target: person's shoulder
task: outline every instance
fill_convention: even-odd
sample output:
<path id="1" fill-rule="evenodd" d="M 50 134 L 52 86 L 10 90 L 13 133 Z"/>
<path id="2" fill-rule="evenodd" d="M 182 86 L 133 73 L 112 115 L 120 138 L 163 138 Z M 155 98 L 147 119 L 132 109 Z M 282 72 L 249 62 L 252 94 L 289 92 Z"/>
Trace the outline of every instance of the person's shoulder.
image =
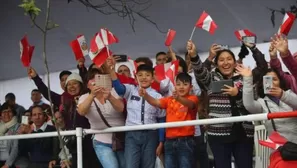
<path id="1" fill-rule="evenodd" d="M 162 95 L 156 90 L 152 88 L 150 88 L 149 91 L 150 93 L 157 97 L 162 97 Z"/>
<path id="2" fill-rule="evenodd" d="M 46 128 L 46 132 L 56 131 L 56 128 L 53 126 L 48 124 Z"/>
<path id="3" fill-rule="evenodd" d="M 196 101 L 198 102 L 199 98 L 195 95 L 191 95 L 187 96 L 187 99 L 191 100 Z"/>
<path id="4" fill-rule="evenodd" d="M 89 95 L 89 93 L 88 93 L 81 95 L 79 98 L 79 100 L 83 100 L 87 98 Z"/>
<path id="5" fill-rule="evenodd" d="M 22 105 L 16 104 L 16 109 L 18 109 L 25 110 L 25 109 Z"/>

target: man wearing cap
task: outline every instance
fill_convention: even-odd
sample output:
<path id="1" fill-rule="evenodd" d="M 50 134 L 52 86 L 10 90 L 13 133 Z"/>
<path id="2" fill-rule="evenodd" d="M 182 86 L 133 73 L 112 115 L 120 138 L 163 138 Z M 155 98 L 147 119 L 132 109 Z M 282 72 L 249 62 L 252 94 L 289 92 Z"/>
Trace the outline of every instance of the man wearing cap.
<path id="1" fill-rule="evenodd" d="M 48 89 L 48 88 L 44 83 L 41 78 L 40 78 L 35 70 L 31 66 L 28 70 L 28 74 L 29 78 L 31 78 L 34 82 L 38 89 L 47 100 L 49 100 Z M 65 92 L 65 84 L 67 77 L 71 74 L 73 74 L 69 71 L 62 71 L 59 75 L 60 83 L 61 87 Z M 61 95 L 55 92 L 51 91 L 50 94 L 52 101 L 53 104 L 58 108 L 61 103 Z"/>

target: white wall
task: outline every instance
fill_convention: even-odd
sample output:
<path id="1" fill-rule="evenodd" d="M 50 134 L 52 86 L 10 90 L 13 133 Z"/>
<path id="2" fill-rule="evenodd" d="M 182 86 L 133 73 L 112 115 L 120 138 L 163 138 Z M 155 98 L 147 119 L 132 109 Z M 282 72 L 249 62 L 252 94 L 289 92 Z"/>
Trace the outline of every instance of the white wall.
<path id="1" fill-rule="evenodd" d="M 2 104 L 5 100 L 5 96 L 8 92 L 12 92 L 16 95 L 17 103 L 22 105 L 26 108 L 28 108 L 32 103 L 30 98 L 31 94 L 31 90 L 36 88 L 34 82 L 27 77 L 22 78 L 18 79 L 4 81 L 0 81 L 0 101 Z M 58 93 L 62 93 L 62 89 L 60 88 L 59 77 L 59 72 L 55 72 L 50 74 L 51 80 L 51 89 L 56 92 Z M 269 60 L 269 55 L 268 51 L 269 47 L 269 43 L 264 43 L 262 44 L 258 44 L 257 46 L 260 50 L 261 52 L 265 54 L 265 57 L 268 62 Z M 250 51 L 249 57 L 248 55 L 244 60 L 244 64 L 251 67 L 251 68 L 255 67 L 255 63 Z M 292 53 L 293 53 L 297 52 L 297 40 L 289 40 L 289 46 L 290 48 Z M 199 53 L 200 56 L 202 60 L 206 59 L 208 55 L 208 53 Z M 240 47 L 230 49 L 235 53 L 233 54 L 238 55 L 239 51 L 240 51 Z M 46 78 L 46 76 L 40 76 L 46 84 L 47 83 Z M 283 68 L 286 72 L 288 70 L 287 69 L 284 65 Z M 152 59 L 155 65 L 155 60 L 153 57 Z M 73 72 L 77 72 L 77 70 L 70 70 Z M 129 64 L 126 65 L 130 66 Z"/>

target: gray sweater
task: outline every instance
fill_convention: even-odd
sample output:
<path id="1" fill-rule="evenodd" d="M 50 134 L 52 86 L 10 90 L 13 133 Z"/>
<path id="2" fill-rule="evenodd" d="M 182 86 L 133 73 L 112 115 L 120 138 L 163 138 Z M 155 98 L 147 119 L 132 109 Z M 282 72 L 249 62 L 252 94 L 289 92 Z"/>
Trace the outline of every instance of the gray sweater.
<path id="1" fill-rule="evenodd" d="M 12 166 L 15 162 L 17 158 L 18 154 L 18 140 L 3 140 L 5 141 L 1 141 L 0 152 L 0 159 L 1 161 L 5 161 L 5 164 L 9 165 L 7 166 Z M 8 129 L 5 135 L 14 135 L 16 134 L 18 129 L 20 125 L 20 124 L 16 123 L 18 124 L 16 124 Z"/>
<path id="2" fill-rule="evenodd" d="M 277 104 L 269 98 L 267 96 L 262 99 L 263 98 L 259 98 L 256 100 L 254 100 L 253 77 L 244 77 L 243 94 L 243 103 L 246 109 L 251 113 L 268 113 L 269 111 L 265 103 L 266 100 L 268 105 L 268 106 L 271 112 L 288 112 L 292 111 L 297 108 L 297 95 L 290 90 L 286 91 L 284 91 L 279 103 L 280 104 Z M 277 131 L 288 140 L 292 142 L 297 143 L 297 118 L 284 118 L 282 119 L 274 119 Z M 271 121 L 267 121 L 267 122 L 264 123 L 269 135 L 273 130 Z"/>

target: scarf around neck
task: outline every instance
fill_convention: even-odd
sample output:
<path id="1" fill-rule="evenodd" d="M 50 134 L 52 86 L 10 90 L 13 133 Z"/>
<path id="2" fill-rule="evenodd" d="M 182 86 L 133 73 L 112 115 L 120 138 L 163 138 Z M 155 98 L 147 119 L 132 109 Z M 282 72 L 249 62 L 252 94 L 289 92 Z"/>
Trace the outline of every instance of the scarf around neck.
<path id="1" fill-rule="evenodd" d="M 15 125 L 16 123 L 17 125 L 17 117 L 14 116 L 11 120 L 12 121 L 10 121 L 6 123 L 3 122 L 0 126 L 0 136 L 6 135 L 5 134 L 7 131 L 9 129 Z"/>

